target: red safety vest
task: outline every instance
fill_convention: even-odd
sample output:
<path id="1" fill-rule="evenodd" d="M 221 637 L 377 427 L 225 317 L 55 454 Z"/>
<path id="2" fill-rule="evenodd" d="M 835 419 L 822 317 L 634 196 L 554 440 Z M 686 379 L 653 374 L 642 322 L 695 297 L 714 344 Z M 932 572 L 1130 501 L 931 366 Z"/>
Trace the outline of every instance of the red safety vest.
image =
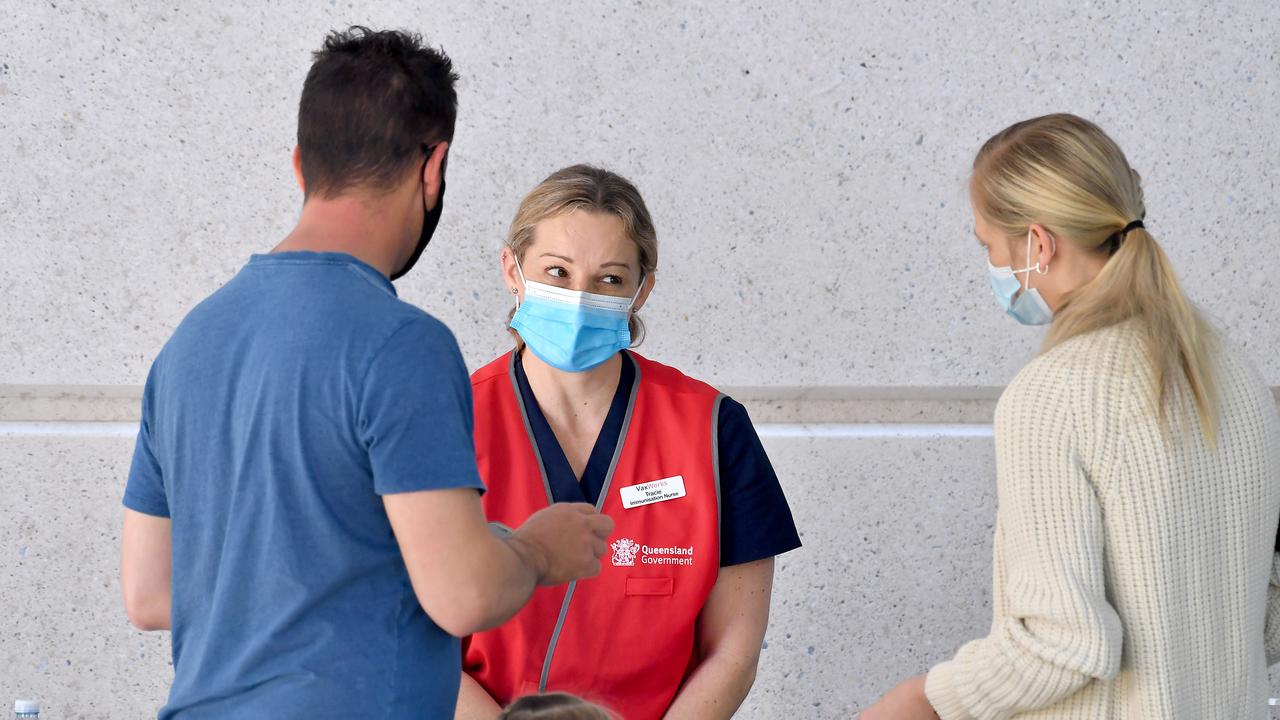
<path id="1" fill-rule="evenodd" d="M 721 395 L 712 387 L 632 353 L 637 370 L 637 381 L 614 460 L 596 507 L 616 522 L 599 576 L 564 586 L 539 588 L 517 616 L 498 628 L 471 636 L 464 643 L 464 669 L 502 705 L 525 694 L 566 691 L 619 713 L 627 720 L 658 720 L 668 708 L 695 663 L 695 622 L 719 574 L 719 493 L 716 430 Z M 488 489 L 482 503 L 489 521 L 514 528 L 552 501 L 515 381 L 511 352 L 473 374 L 477 464 Z"/>

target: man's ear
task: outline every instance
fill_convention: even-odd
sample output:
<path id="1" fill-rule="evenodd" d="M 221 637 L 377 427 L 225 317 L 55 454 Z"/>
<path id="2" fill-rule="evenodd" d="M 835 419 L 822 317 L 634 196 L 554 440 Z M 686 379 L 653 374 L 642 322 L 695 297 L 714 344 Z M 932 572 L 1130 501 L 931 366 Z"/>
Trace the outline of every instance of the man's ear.
<path id="1" fill-rule="evenodd" d="M 442 141 L 435 146 L 431 156 L 427 161 L 423 170 L 422 180 L 424 188 L 426 204 L 429 210 L 435 209 L 444 181 L 444 169 L 449 145 L 448 141 Z"/>
<path id="2" fill-rule="evenodd" d="M 295 147 L 292 154 L 292 164 L 297 184 L 299 188 L 303 191 L 304 196 L 306 191 L 304 178 L 302 170 L 301 156 L 299 147 Z"/>
<path id="3" fill-rule="evenodd" d="M 647 273 L 644 279 L 642 287 L 633 306 L 633 311 L 639 311 L 646 302 L 656 283 L 656 272 L 651 273 Z"/>

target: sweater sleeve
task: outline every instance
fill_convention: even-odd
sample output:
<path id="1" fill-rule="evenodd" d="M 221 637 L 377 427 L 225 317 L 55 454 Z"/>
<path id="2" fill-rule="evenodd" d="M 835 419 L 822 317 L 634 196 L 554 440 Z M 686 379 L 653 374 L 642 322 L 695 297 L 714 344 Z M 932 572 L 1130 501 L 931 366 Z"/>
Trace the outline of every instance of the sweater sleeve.
<path id="1" fill-rule="evenodd" d="M 1272 569 L 1270 575 L 1265 624 L 1265 642 L 1267 663 L 1268 667 L 1280 662 L 1280 553 L 1275 553 L 1273 557 Z"/>
<path id="2" fill-rule="evenodd" d="M 1083 464 L 1079 426 L 1074 422 L 1066 383 L 1032 373 L 1013 382 L 996 411 L 996 441 L 998 521 L 1006 581 L 1003 590 L 1004 611 L 988 637 L 964 645 L 953 659 L 932 668 L 926 679 L 926 695 L 942 720 L 959 720 L 1003 718 L 1051 705 L 1077 692 L 1095 678 L 1109 678 L 1118 674 L 1121 657 L 1122 629 L 1119 617 L 1106 598 L 1103 563 L 1104 539 L 1101 504 Z"/>

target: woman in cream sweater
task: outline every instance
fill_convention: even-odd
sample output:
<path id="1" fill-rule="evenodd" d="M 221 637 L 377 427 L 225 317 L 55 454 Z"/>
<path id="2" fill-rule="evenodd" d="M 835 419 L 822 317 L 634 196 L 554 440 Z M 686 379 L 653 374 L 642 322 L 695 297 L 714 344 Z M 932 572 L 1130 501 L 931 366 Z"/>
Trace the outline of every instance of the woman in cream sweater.
<path id="1" fill-rule="evenodd" d="M 1022 324 L 1049 324 L 1044 350 L 1016 376 L 999 401 L 995 418 L 998 509 L 994 543 L 994 619 L 989 636 L 964 645 L 952 659 L 893 689 L 862 718 L 970 720 L 1003 718 L 1248 720 L 1266 717 L 1267 667 L 1280 656 L 1280 591 L 1273 568 L 1280 503 L 1280 423 L 1275 400 L 1251 364 L 1220 337 L 1183 294 L 1166 255 L 1143 224 L 1145 209 L 1140 179 L 1115 143 L 1096 126 L 1072 115 L 1051 115 L 1015 124 L 988 140 L 975 160 L 970 189 L 978 239 L 987 253 L 993 289 L 1001 306 Z"/>

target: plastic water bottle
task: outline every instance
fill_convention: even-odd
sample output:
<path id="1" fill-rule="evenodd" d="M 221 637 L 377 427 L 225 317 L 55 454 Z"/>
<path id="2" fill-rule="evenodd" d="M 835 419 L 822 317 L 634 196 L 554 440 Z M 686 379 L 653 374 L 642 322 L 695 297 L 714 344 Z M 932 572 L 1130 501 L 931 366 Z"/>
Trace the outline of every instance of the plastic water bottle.
<path id="1" fill-rule="evenodd" d="M 15 716 L 16 720 L 38 720 L 39 714 L 39 705 L 37 701 L 29 700 L 17 700 L 14 706 Z"/>

